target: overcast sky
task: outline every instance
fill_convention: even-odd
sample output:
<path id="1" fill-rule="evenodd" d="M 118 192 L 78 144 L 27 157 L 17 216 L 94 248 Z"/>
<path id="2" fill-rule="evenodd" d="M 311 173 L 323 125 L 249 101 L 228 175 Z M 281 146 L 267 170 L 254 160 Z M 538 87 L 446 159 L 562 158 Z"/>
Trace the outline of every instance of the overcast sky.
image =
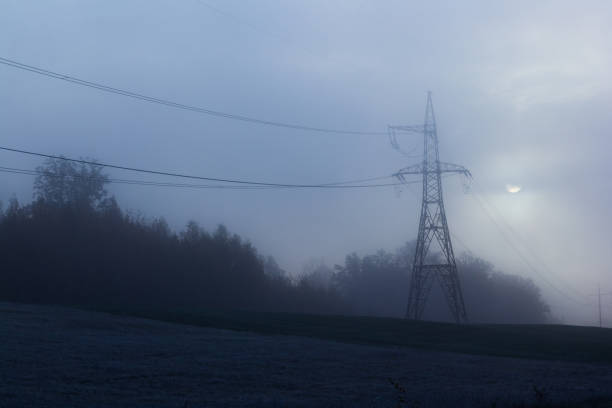
<path id="1" fill-rule="evenodd" d="M 475 176 L 470 193 L 465 193 L 461 177 L 445 178 L 445 201 L 456 253 L 467 250 L 495 264 L 499 270 L 532 278 L 541 288 L 556 316 L 570 323 L 595 323 L 597 283 L 604 292 L 612 292 L 611 241 L 612 175 L 610 131 L 612 127 L 612 8 L 607 1 L 412 2 L 408 1 L 117 0 L 0 0 L 0 56 L 62 73 L 156 97 L 247 116 L 313 126 L 384 132 L 388 124 L 420 124 L 423 120 L 427 90 L 432 90 L 437 119 L 441 159 L 467 166 Z M 89 157 L 116 164 L 206 176 L 286 183 L 323 183 L 388 175 L 419 159 L 403 157 L 390 146 L 386 136 L 325 134 L 255 125 L 183 111 L 100 92 L 0 65 L 0 145 L 73 157 Z M 343 190 L 196 190 L 110 185 L 122 207 L 152 217 L 162 216 L 178 231 L 191 219 L 212 230 L 219 222 L 253 242 L 262 253 L 273 255 L 285 269 L 296 275 L 312 258 L 339 264 L 349 252 L 368 254 L 380 249 L 393 250 L 416 237 L 420 199 L 418 186 L 400 191 L 390 188 Z M 0 174 L 0 200 L 6 202 L 14 193 L 22 203 L 32 199 L 31 176 Z M 0 166 L 34 169 L 40 160 L 0 151 Z M 401 139 L 404 150 L 421 149 L 423 139 L 412 135 Z M 612 295 L 604 298 L 604 317 L 612 325 Z M 108 171 L 111 176 L 138 179 L 162 178 Z M 522 186 L 516 195 L 506 191 L 506 184 Z"/>

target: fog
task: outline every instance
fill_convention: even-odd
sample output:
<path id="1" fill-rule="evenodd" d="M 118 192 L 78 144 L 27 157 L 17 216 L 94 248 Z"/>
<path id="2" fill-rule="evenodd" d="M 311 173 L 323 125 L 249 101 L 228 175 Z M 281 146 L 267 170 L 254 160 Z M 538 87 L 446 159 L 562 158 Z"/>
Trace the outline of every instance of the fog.
<path id="1" fill-rule="evenodd" d="M 567 323 L 596 324 L 598 283 L 604 293 L 612 292 L 608 257 L 612 199 L 609 180 L 612 79 L 611 9 L 606 2 L 514 2 L 503 5 L 488 2 L 310 1 L 306 2 L 161 0 L 121 2 L 95 1 L 58 1 L 30 2 L 1 0 L 0 5 L 0 56 L 95 82 L 210 109 L 269 120 L 331 128 L 384 132 L 388 124 L 422 124 L 427 90 L 433 91 L 442 160 L 467 166 L 475 178 L 467 194 L 459 177 L 445 178 L 444 198 L 456 253 L 470 251 L 508 273 L 530 278 L 540 287 L 555 316 Z M 113 164 L 206 176 L 284 183 L 324 183 L 388 175 L 418 160 L 405 158 L 391 147 L 386 136 L 328 134 L 262 126 L 199 114 L 103 93 L 1 65 L 0 76 L 0 133 L 3 146 L 71 157 L 89 157 Z M 109 185 L 120 206 L 153 217 L 163 216 L 174 230 L 182 230 L 190 219 L 212 231 L 219 222 L 253 243 L 261 253 L 273 255 L 284 270 L 297 275 L 313 258 L 330 266 L 343 263 L 347 253 L 370 254 L 381 248 L 391 252 L 416 238 L 420 200 L 418 187 L 339 190 L 198 190 L 127 185 Z M 0 173 L 0 200 L 6 203 L 14 193 L 22 203 L 32 199 L 32 177 Z M 9 152 L 0 152 L 0 166 L 33 169 L 42 161 Z M 604 324 L 612 325 L 612 296 L 604 297 Z M 421 146 L 422 139 L 416 136 L 400 140 L 406 151 Z M 111 177 L 144 179 L 148 177 L 109 170 Z M 519 184 L 523 189 L 514 195 L 506 192 L 506 184 Z"/>

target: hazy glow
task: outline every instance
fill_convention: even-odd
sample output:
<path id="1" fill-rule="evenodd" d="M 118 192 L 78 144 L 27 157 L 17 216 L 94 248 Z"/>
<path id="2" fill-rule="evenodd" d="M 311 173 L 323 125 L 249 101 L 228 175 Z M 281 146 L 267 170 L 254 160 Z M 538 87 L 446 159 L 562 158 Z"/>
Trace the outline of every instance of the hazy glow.
<path id="1" fill-rule="evenodd" d="M 506 190 L 510 193 L 517 193 L 521 191 L 521 186 L 519 185 L 507 184 L 506 186 Z"/>

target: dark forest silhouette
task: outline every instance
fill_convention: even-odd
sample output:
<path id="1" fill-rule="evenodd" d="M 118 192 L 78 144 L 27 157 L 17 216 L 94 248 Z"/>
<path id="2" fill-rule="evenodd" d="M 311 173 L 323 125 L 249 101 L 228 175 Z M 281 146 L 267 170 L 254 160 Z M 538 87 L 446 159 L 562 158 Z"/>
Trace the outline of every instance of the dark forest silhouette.
<path id="1" fill-rule="evenodd" d="M 222 308 L 292 312 L 403 316 L 409 279 L 408 271 L 414 249 L 410 244 L 393 254 L 382 251 L 362 258 L 354 254 L 347 256 L 345 264 L 333 270 L 321 264 L 297 279 L 291 279 L 272 257 L 262 257 L 253 246 L 221 225 L 211 234 L 191 221 L 181 233 L 173 233 L 163 219 L 149 220 L 125 213 L 104 188 L 108 180 L 100 166 L 50 159 L 40 168 L 34 184 L 34 201 L 22 206 L 14 199 L 0 215 L 0 243 L 3 265 L 0 275 L 0 300 L 111 308 Z M 541 323 L 548 320 L 548 307 L 542 300 L 538 289 L 530 280 L 495 272 L 491 264 L 465 253 L 457 261 L 471 321 Z M 434 288 L 426 313 L 428 319 L 446 320 L 450 318 L 441 293 Z"/>

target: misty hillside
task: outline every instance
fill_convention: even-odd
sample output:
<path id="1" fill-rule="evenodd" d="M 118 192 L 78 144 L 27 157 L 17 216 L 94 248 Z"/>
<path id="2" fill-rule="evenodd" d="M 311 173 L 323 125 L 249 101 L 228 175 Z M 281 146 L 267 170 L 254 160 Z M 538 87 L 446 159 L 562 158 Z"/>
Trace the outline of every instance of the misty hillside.
<path id="1" fill-rule="evenodd" d="M 179 233 L 172 232 L 163 219 L 150 220 L 125 213 L 105 190 L 106 178 L 99 166 L 49 159 L 34 182 L 35 196 L 33 203 L 21 205 L 13 200 L 2 213 L 0 220 L 0 245 L 5 266 L 0 274 L 0 299 L 33 303 L 46 303 L 106 308 L 206 308 L 385 316 L 403 317 L 413 249 L 409 244 L 393 254 L 381 251 L 369 256 L 347 255 L 345 264 L 333 268 L 319 265 L 297 278 L 283 270 L 272 257 L 261 256 L 255 247 L 221 225 L 213 232 L 205 231 L 192 221 Z M 545 323 L 549 318 L 549 309 L 541 298 L 538 288 L 529 280 L 496 272 L 491 265 L 469 253 L 459 257 L 459 270 L 466 295 L 468 310 L 474 322 Z M 426 317 L 443 321 L 451 319 L 442 295 L 434 289 Z"/>

